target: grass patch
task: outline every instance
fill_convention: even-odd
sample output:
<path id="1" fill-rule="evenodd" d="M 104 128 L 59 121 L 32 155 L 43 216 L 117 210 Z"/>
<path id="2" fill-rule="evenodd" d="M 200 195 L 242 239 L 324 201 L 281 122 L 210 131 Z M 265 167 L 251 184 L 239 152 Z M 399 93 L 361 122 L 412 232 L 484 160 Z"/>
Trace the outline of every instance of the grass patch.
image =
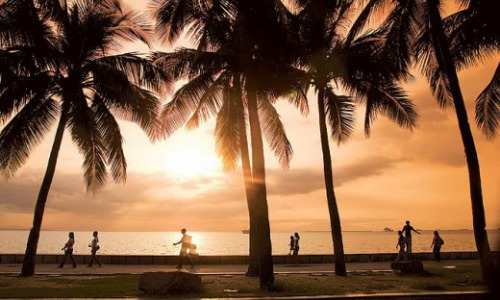
<path id="1" fill-rule="evenodd" d="M 446 269 L 442 267 L 447 264 L 426 263 L 425 267 L 428 273 L 421 275 L 400 275 L 380 273 L 367 273 L 342 277 L 338 277 L 334 275 L 320 276 L 313 276 L 305 274 L 295 275 L 276 275 L 276 289 L 272 292 L 259 291 L 258 279 L 241 276 L 202 276 L 203 288 L 201 293 L 187 296 L 200 297 L 232 297 L 306 295 L 364 293 L 393 292 L 446 291 L 480 290 L 485 288 L 481 281 L 480 269 L 477 262 L 462 262 L 453 269 Z M 18 298 L 35 297 L 138 297 L 143 296 L 137 288 L 138 275 L 121 275 L 119 276 L 36 276 L 32 278 L 20 278 L 12 276 L 0 276 L 0 297 Z"/>

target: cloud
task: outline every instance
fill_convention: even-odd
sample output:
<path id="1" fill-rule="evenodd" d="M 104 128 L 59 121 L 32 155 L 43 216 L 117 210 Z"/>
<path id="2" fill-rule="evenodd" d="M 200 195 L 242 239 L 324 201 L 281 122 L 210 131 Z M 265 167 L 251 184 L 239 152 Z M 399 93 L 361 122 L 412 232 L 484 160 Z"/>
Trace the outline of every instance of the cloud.
<path id="1" fill-rule="evenodd" d="M 280 170 L 272 169 L 268 174 L 268 190 L 271 195 L 288 195 L 307 194 L 315 191 L 324 189 L 324 178 L 322 169 L 306 169 Z M 335 187 L 339 187 L 352 181 L 359 179 L 380 175 L 386 170 L 391 168 L 396 164 L 403 161 L 402 159 L 379 156 L 373 156 L 355 162 L 350 164 L 333 168 Z"/>
<path id="2" fill-rule="evenodd" d="M 179 180 L 163 174 L 146 174 L 130 173 L 126 184 L 108 184 L 93 194 L 86 193 L 83 181 L 80 174 L 57 173 L 50 191 L 46 207 L 46 215 L 65 215 L 60 219 L 65 220 L 72 216 L 85 224 L 84 220 L 94 220 L 89 223 L 99 222 L 106 226 L 128 222 L 132 224 L 134 220 L 154 220 L 152 227 L 162 227 L 160 220 L 165 220 L 163 224 L 168 227 L 185 221 L 199 225 L 203 223 L 222 228 L 217 223 L 226 222 L 246 223 L 247 211 L 243 183 L 240 172 L 236 171 L 231 173 L 214 176 Z M 42 172 L 26 170 L 10 181 L 0 180 L 0 205 L 4 214 L 9 213 L 25 214 L 27 219 L 32 213 L 42 176 Z M 268 188 L 270 197 L 294 197 L 324 189 L 323 171 L 312 169 L 301 169 L 285 171 L 270 169 L 268 173 Z M 381 174 L 400 160 L 381 157 L 372 157 L 350 165 L 338 167 L 336 171 L 336 186 L 339 187 L 352 181 Z M 305 223 L 315 221 L 311 215 L 312 220 L 304 220 Z M 0 226 L 8 225 L 0 222 Z"/>

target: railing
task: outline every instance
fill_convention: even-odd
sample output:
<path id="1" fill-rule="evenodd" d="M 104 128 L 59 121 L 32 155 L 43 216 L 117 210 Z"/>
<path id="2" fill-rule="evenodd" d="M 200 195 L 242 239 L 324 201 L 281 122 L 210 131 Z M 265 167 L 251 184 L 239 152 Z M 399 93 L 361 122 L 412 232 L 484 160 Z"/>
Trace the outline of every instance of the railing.
<path id="1" fill-rule="evenodd" d="M 172 265 L 178 263 L 178 257 L 170 255 L 99 255 L 100 262 L 104 264 L 131 265 Z M 286 255 L 276 255 L 272 257 L 275 264 L 309 264 L 332 263 L 334 259 L 333 255 L 300 255 L 295 257 Z M 248 256 L 242 255 L 217 255 L 205 256 L 202 255 L 194 257 L 197 264 L 217 265 L 246 264 L 248 261 Z M 380 253 L 376 254 L 345 254 L 346 262 L 379 262 L 392 261 L 396 258 L 397 254 L 393 253 Z M 441 252 L 441 260 L 451 260 L 478 259 L 478 252 Z M 11 264 L 22 263 L 24 254 L 0 254 L 0 264 Z M 58 262 L 62 259 L 62 255 L 50 254 L 39 254 L 36 259 L 37 263 L 46 264 L 54 264 Z M 433 253 L 413 253 L 414 257 L 421 260 L 433 260 Z M 75 259 L 77 263 L 86 263 L 90 260 L 90 255 L 74 255 Z"/>

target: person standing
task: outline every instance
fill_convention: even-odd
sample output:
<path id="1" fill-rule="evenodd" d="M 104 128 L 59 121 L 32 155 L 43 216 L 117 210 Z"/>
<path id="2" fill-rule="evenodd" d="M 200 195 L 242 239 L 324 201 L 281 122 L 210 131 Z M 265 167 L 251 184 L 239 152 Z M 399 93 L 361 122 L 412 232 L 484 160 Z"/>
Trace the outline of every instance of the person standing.
<path id="1" fill-rule="evenodd" d="M 396 261 L 397 262 L 401 260 L 406 260 L 407 258 L 407 251 L 406 253 L 407 245 L 407 240 L 405 236 L 403 236 L 402 231 L 398 231 L 398 241 L 396 247 L 397 250 L 399 247 L 399 251 L 397 256 Z"/>
<path id="2" fill-rule="evenodd" d="M 412 231 L 418 234 L 420 234 L 420 232 L 412 227 L 410 224 L 410 221 L 407 220 L 405 225 L 402 230 L 406 239 L 407 243 L 407 248 L 406 253 L 407 251 L 408 255 L 411 255 L 412 251 Z"/>
<path id="3" fill-rule="evenodd" d="M 294 245 L 293 256 L 297 256 L 299 252 L 300 247 L 299 244 L 300 237 L 297 231 L 296 233 L 295 231 L 294 236 Z"/>
<path id="4" fill-rule="evenodd" d="M 294 251 L 295 247 L 295 239 L 293 235 L 290 236 L 289 248 L 290 246 L 289 250 L 290 248 L 289 252 L 289 255 L 292 255 Z"/>
<path id="5" fill-rule="evenodd" d="M 440 253 L 441 247 L 444 243 L 444 241 L 440 236 L 438 232 L 439 231 L 434 231 L 434 235 L 433 240 L 431 244 L 431 248 L 433 249 L 434 257 L 437 262 L 440 262 Z"/>
<path id="6" fill-rule="evenodd" d="M 179 244 L 181 244 L 181 249 L 179 255 L 179 262 L 177 266 L 177 269 L 182 269 L 184 262 L 185 259 L 187 259 L 191 265 L 191 268 L 195 268 L 190 255 L 190 250 L 192 247 L 192 238 L 191 236 L 187 234 L 187 231 L 184 227 L 181 231 L 182 235 L 182 239 L 177 242 L 173 244 L 175 246 Z"/>
<path id="7" fill-rule="evenodd" d="M 96 262 L 100 268 L 102 266 L 96 255 L 98 250 L 100 249 L 98 236 L 98 232 L 96 231 L 94 231 L 92 240 L 89 246 L 91 249 L 91 257 L 89 262 L 88 267 L 92 267 L 94 262 Z"/>
<path id="8" fill-rule="evenodd" d="M 72 263 L 74 269 L 75 267 L 76 269 L 77 265 L 73 257 L 73 248 L 75 243 L 75 239 L 74 232 L 69 232 L 69 238 L 65 245 L 61 250 L 65 251 L 64 252 L 64 256 L 62 262 L 60 263 L 59 268 L 63 268 L 66 261 L 67 257 L 69 257 Z"/>

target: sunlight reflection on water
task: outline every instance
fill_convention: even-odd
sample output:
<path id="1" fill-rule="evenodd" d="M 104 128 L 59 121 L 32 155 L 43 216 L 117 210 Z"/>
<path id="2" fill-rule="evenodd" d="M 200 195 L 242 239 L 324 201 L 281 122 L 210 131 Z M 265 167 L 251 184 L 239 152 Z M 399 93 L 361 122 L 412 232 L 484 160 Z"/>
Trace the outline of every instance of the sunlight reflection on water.
<path id="1" fill-rule="evenodd" d="M 163 255 L 174 255 L 178 254 L 180 247 L 172 244 L 180 239 L 181 234 L 177 232 L 99 232 L 101 249 L 100 254 Z M 248 251 L 248 235 L 237 232 L 189 232 L 198 248 L 198 253 L 202 255 L 246 255 Z M 344 232 L 344 245 L 346 253 L 385 253 L 394 252 L 397 238 L 396 233 L 386 232 Z M 305 254 L 323 254 L 332 252 L 330 233 L 326 232 L 301 232 L 300 253 Z M 441 235 L 445 241 L 442 251 L 475 251 L 475 246 L 472 231 L 442 231 Z M 0 253 L 24 253 L 28 231 L 0 231 Z M 39 245 L 39 254 L 50 254 L 59 253 L 66 240 L 67 232 L 57 231 L 42 231 Z M 289 233 L 272 233 L 273 254 L 288 254 Z M 430 246 L 432 239 L 432 231 L 425 231 L 420 235 L 416 235 L 413 239 L 413 247 L 415 252 L 431 252 Z M 75 232 L 76 241 L 75 253 L 84 254 L 89 252 L 88 245 L 91 239 L 91 232 Z M 499 244 L 500 231 L 489 231 L 489 237 L 492 247 Z"/>

